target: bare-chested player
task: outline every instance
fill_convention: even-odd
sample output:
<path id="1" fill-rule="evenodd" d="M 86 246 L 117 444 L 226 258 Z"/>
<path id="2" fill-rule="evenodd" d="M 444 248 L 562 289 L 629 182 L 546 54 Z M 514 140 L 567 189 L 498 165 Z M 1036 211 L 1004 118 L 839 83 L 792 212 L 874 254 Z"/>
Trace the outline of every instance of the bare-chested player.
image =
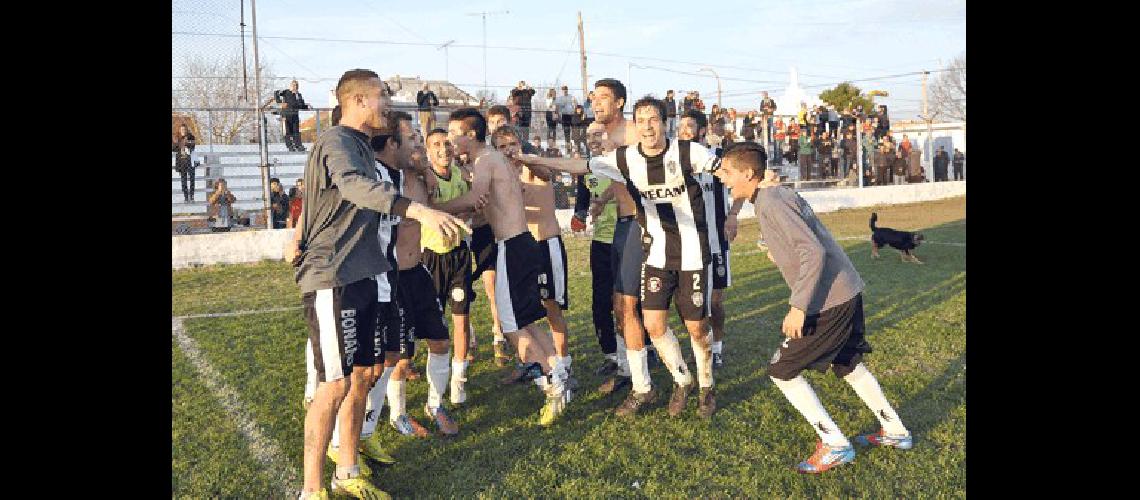
<path id="1" fill-rule="evenodd" d="M 471 189 L 467 194 L 440 205 L 441 209 L 451 212 L 475 207 L 480 196 L 491 194 L 483 212 L 496 240 L 495 302 L 503 334 L 515 345 L 520 359 L 529 365 L 530 378 L 546 393 L 546 402 L 540 416 L 540 425 L 551 425 L 565 408 L 567 372 L 558 358 L 551 336 L 533 324 L 547 315 L 538 294 L 538 276 L 541 271 L 540 248 L 529 231 L 523 203 L 522 184 L 518 172 L 501 153 L 485 145 L 487 127 L 485 118 L 475 108 L 462 108 L 450 114 L 447 134 L 456 154 L 466 154 L 471 159 L 472 177 Z"/>
<path id="2" fill-rule="evenodd" d="M 441 434 L 453 435 L 458 432 L 457 426 L 442 404 L 442 398 L 448 387 L 450 374 L 449 333 L 443 321 L 443 308 L 437 296 L 431 275 L 422 263 L 420 224 L 414 220 L 404 219 L 399 222 L 395 251 L 399 272 L 399 309 L 404 322 L 404 333 L 400 348 L 400 359 L 392 379 L 400 382 L 397 396 L 403 399 L 402 376 L 414 353 L 414 342 L 418 339 L 427 339 L 428 353 L 426 372 L 429 385 L 428 398 L 424 410 L 427 417 L 434 421 Z M 404 196 L 416 202 L 428 204 L 429 194 L 423 177 L 415 174 L 417 163 L 427 160 L 422 151 L 422 144 L 412 123 L 411 116 L 404 112 L 397 112 L 400 136 L 408 151 L 408 157 L 404 159 Z M 400 416 L 394 402 L 392 415 Z M 417 159 L 410 158 L 413 151 L 418 152 Z M 400 402 L 400 411 L 405 406 Z"/>
<path id="3" fill-rule="evenodd" d="M 553 339 L 555 351 L 569 373 L 571 369 L 571 358 L 568 351 L 568 327 L 562 312 L 568 309 L 567 264 L 565 246 L 562 240 L 560 227 L 556 217 L 553 185 L 549 182 L 552 177 L 551 170 L 540 167 L 529 168 L 524 165 L 512 162 L 512 166 L 517 166 L 522 186 L 523 201 L 525 206 L 527 227 L 542 249 L 540 260 L 542 268 L 538 278 L 538 287 Z M 502 125 L 491 135 L 491 144 L 508 159 L 517 158 L 521 152 L 521 143 L 518 130 L 511 125 Z"/>

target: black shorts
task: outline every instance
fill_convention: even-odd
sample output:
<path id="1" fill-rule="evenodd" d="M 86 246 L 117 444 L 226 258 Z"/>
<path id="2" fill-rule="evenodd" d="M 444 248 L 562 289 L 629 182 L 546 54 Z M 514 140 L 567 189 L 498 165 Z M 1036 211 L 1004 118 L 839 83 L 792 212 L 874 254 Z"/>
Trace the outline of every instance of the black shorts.
<path id="1" fill-rule="evenodd" d="M 564 243 L 561 236 L 545 239 L 539 243 L 541 250 L 541 273 L 538 278 L 538 285 L 540 296 L 543 300 L 554 300 L 559 306 L 561 310 L 568 310 L 567 279 L 568 278 L 566 253 Z"/>
<path id="2" fill-rule="evenodd" d="M 414 353 L 414 340 L 410 338 L 405 321 L 404 311 L 400 307 L 400 300 L 386 302 L 379 302 L 377 306 L 376 345 L 376 359 L 378 363 L 384 361 L 386 353 L 399 353 L 402 359 L 411 359 Z"/>
<path id="3" fill-rule="evenodd" d="M 541 272 L 542 249 L 527 230 L 507 240 L 498 242 L 495 284 L 496 305 L 503 333 L 515 332 L 545 317 L 546 312 L 539 298 L 538 285 L 538 278 Z"/>
<path id="4" fill-rule="evenodd" d="M 729 252 L 725 251 L 722 253 L 713 253 L 712 256 L 713 261 L 710 264 L 710 275 L 712 276 L 713 286 L 714 290 L 722 290 L 728 288 L 731 284 L 731 274 L 730 257 Z"/>
<path id="5" fill-rule="evenodd" d="M 309 329 L 309 348 L 306 353 L 307 369 L 316 376 L 317 382 L 330 382 L 350 376 L 353 366 L 370 366 L 375 364 L 374 353 L 377 289 L 376 281 L 371 277 L 339 287 L 303 293 L 304 316 Z"/>
<path id="6" fill-rule="evenodd" d="M 641 283 L 641 268 L 643 261 L 643 251 L 640 226 L 631 215 L 626 218 L 619 218 L 615 225 L 614 237 L 612 246 L 613 252 L 611 263 L 613 274 L 614 291 L 620 294 L 630 296 L 636 296 L 640 293 Z"/>
<path id="7" fill-rule="evenodd" d="M 643 310 L 669 310 L 671 298 L 676 296 L 677 308 L 682 320 L 691 321 L 703 319 L 709 315 L 711 285 L 708 281 L 707 269 L 690 271 L 666 270 L 643 264 L 642 271 L 641 302 Z"/>
<path id="8" fill-rule="evenodd" d="M 433 284 L 431 275 L 422 264 L 400 272 L 400 299 L 399 306 L 403 311 L 404 323 L 408 338 L 413 342 L 418 339 L 439 340 L 449 340 L 449 330 L 443 320 L 443 309 Z"/>
<path id="9" fill-rule="evenodd" d="M 785 339 L 774 355 L 769 365 L 769 375 L 782 380 L 790 380 L 809 368 L 824 372 L 830 366 L 837 377 L 843 377 L 850 373 L 862 360 L 863 355 L 873 351 L 864 336 L 864 317 L 861 293 L 850 300 L 833 308 L 806 317 L 801 339 Z"/>
<path id="10" fill-rule="evenodd" d="M 472 279 L 471 252 L 466 242 L 461 242 L 457 247 L 443 254 L 438 254 L 429 249 L 423 249 L 423 264 L 430 272 L 440 303 L 448 303 L 452 314 L 465 315 L 469 313 L 471 301 L 474 295 L 471 285 Z"/>
<path id="11" fill-rule="evenodd" d="M 474 258 L 475 268 L 471 275 L 471 281 L 478 280 L 482 273 L 486 270 L 495 270 L 497 263 L 497 247 L 492 229 L 489 223 L 472 229 L 470 250 Z"/>

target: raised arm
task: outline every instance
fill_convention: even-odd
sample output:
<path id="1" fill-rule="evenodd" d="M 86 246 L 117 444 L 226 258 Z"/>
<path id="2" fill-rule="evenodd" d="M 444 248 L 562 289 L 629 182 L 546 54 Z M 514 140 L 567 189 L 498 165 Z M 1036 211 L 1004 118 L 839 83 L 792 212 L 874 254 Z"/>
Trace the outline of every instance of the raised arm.
<path id="1" fill-rule="evenodd" d="M 545 158 L 534 155 L 525 154 L 519 155 L 519 159 L 529 168 L 533 170 L 540 169 L 554 170 L 569 173 L 573 175 L 579 175 L 589 173 L 588 161 L 584 159 L 564 158 Z"/>
<path id="2" fill-rule="evenodd" d="M 438 205 L 437 209 L 453 214 L 460 214 L 481 208 L 489 195 L 493 165 L 488 161 L 477 161 L 471 166 L 472 176 L 471 188 L 468 192 L 461 196 Z"/>

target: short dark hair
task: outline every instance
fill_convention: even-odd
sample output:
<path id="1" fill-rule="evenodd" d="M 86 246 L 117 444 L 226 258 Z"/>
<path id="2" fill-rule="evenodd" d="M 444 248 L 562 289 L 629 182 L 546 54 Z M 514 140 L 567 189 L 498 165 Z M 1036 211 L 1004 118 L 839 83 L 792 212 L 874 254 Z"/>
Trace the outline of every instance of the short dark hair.
<path id="1" fill-rule="evenodd" d="M 454 110 L 449 116 L 449 120 L 454 121 L 462 121 L 465 127 L 469 130 L 474 130 L 476 134 L 475 139 L 480 142 L 486 141 L 487 123 L 486 119 L 476 108 L 468 107 Z"/>
<path id="2" fill-rule="evenodd" d="M 610 89 L 613 93 L 616 99 L 622 99 L 624 104 L 627 100 L 627 93 L 626 88 L 619 80 L 611 78 L 604 78 L 595 82 L 595 88 L 600 87 L 605 87 Z M 662 114 L 662 118 L 666 115 Z"/>
<path id="3" fill-rule="evenodd" d="M 337 126 L 341 120 L 342 114 L 342 109 L 340 104 L 337 104 L 333 109 L 331 113 L 331 122 L 332 126 Z"/>
<path id="4" fill-rule="evenodd" d="M 402 142 L 402 138 L 399 133 L 398 122 L 399 119 L 394 113 L 384 117 L 384 124 L 380 131 L 370 139 L 370 145 L 376 153 L 384 152 L 388 139 L 392 139 L 398 147 Z"/>
<path id="5" fill-rule="evenodd" d="M 708 125 L 707 117 L 703 113 L 698 110 L 693 109 L 689 109 L 682 114 L 681 118 L 690 118 L 696 121 L 698 124 L 699 129 L 707 129 Z"/>
<path id="6" fill-rule="evenodd" d="M 640 99 L 634 104 L 633 109 L 635 116 L 638 109 L 646 107 L 653 107 L 658 113 L 659 117 L 663 122 L 667 117 L 667 108 L 664 102 L 650 95 L 646 95 Z"/>
<path id="7" fill-rule="evenodd" d="M 442 128 L 434 128 L 425 136 L 425 140 L 429 137 L 436 134 L 442 134 L 445 136 L 449 135 L 448 134 L 447 130 Z"/>
<path id="8" fill-rule="evenodd" d="M 750 168 L 754 173 L 758 179 L 763 179 L 767 164 L 767 154 L 763 147 L 756 143 L 746 141 L 732 144 L 726 148 L 723 154 L 723 161 L 722 165 L 728 164 L 728 160 L 731 159 L 734 165 L 738 165 L 745 168 L 737 168 L 738 171 L 743 171 Z"/>
<path id="9" fill-rule="evenodd" d="M 512 125 L 507 124 L 500 127 L 492 134 L 491 141 L 493 146 L 497 149 L 497 141 L 507 135 L 514 136 L 520 145 L 524 142 L 520 135 L 520 133 L 518 129 Z"/>
<path id="10" fill-rule="evenodd" d="M 274 183 L 275 182 L 279 184 L 281 184 L 280 179 L 275 177 L 274 177 L 270 179 L 270 184 Z"/>
<path id="11" fill-rule="evenodd" d="M 362 69 L 353 69 L 345 72 L 338 81 L 335 92 L 336 96 L 338 102 L 344 102 L 354 94 L 359 92 L 358 88 L 365 83 L 374 78 L 379 79 L 379 75 L 372 70 Z"/>
<path id="12" fill-rule="evenodd" d="M 503 105 L 494 105 L 488 110 L 487 114 L 487 118 L 498 115 L 506 117 L 509 122 L 511 115 L 510 110 L 507 106 Z"/>

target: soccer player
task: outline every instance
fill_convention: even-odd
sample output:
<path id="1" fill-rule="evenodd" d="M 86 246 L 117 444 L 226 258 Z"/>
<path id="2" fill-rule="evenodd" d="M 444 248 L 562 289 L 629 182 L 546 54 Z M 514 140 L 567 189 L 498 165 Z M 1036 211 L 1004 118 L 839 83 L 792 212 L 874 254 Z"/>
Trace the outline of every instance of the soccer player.
<path id="1" fill-rule="evenodd" d="M 467 194 L 440 205 L 441 209 L 451 212 L 475 208 L 480 197 L 489 195 L 483 212 L 496 240 L 496 271 L 494 283 L 495 306 L 498 310 L 502 332 L 517 348 L 519 357 L 527 365 L 528 377 L 546 393 L 546 402 L 540 415 L 540 425 L 551 425 L 564 410 L 568 373 L 556 354 L 551 336 L 534 325 L 547 314 L 539 299 L 538 276 L 541 272 L 541 249 L 528 230 L 520 176 L 509 160 L 497 151 L 485 145 L 487 128 L 485 118 L 474 108 L 463 108 L 451 113 L 448 125 L 448 137 L 456 154 L 464 154 L 471 158 L 473 177 L 471 189 Z"/>
<path id="2" fill-rule="evenodd" d="M 540 257 L 541 271 L 538 276 L 538 289 L 550 328 L 555 350 L 562 365 L 570 372 L 572 359 L 568 351 L 568 327 L 562 312 L 568 309 L 569 302 L 567 286 L 568 273 L 565 246 L 561 237 L 561 230 L 554 212 L 555 208 L 553 185 L 549 182 L 552 177 L 552 171 L 539 167 L 530 168 L 518 163 L 524 205 L 526 209 L 526 222 L 529 231 L 542 249 Z M 510 125 L 503 125 L 491 135 L 491 144 L 507 158 L 516 158 L 521 151 L 521 142 L 518 130 Z"/>
<path id="3" fill-rule="evenodd" d="M 638 221 L 643 230 L 644 261 L 641 274 L 641 291 L 644 323 L 665 365 L 673 376 L 675 385 L 668 407 L 670 416 L 679 416 L 684 410 L 694 382 L 681 353 L 678 341 L 666 324 L 668 310 L 672 300 L 676 300 L 678 311 L 689 333 L 696 359 L 699 387 L 698 414 L 708 419 L 715 411 L 711 353 L 704 321 L 708 313 L 708 265 L 710 261 L 703 192 L 693 174 L 713 171 L 717 160 L 704 146 L 688 141 L 665 141 L 664 124 L 667 115 L 664 102 L 646 96 L 634 105 L 635 126 L 638 139 L 637 147 L 623 146 L 603 157 L 589 159 L 589 170 L 625 185 L 632 195 L 636 194 Z M 649 375 L 646 351 L 626 348 L 632 375 L 633 390 L 615 412 L 620 416 L 632 415 L 656 397 Z M 582 173 L 560 159 L 532 159 L 528 157 L 523 161 L 537 161 L 541 164 L 573 173 Z M 626 342 L 631 341 L 626 330 Z"/>
<path id="4" fill-rule="evenodd" d="M 421 238 L 424 265 L 430 271 L 440 301 L 450 304 L 455 350 L 452 360 L 450 387 L 450 401 L 453 406 L 462 404 L 466 401 L 465 384 L 466 379 L 468 339 L 471 331 L 469 312 L 473 295 L 471 273 L 471 251 L 466 241 L 448 242 L 435 233 L 423 232 Z M 453 163 L 453 156 L 445 129 L 438 128 L 430 131 L 426 139 L 427 155 L 433 170 L 432 175 L 437 179 L 437 186 L 431 196 L 432 205 L 439 205 L 463 195 L 470 189 L 461 169 Z"/>
<path id="5" fill-rule="evenodd" d="M 304 175 L 306 187 L 300 240 L 286 255 L 297 266 L 296 277 L 303 295 L 311 355 L 307 357 L 308 370 L 316 371 L 318 386 L 305 417 L 303 498 L 328 494 L 321 486 L 325 454 L 336 418 L 341 421 L 340 453 L 331 486 L 358 498 L 387 495 L 360 476 L 357 451 L 368 391 L 377 378 L 373 348 L 377 298 L 376 275 L 388 270 L 377 237 L 378 212 L 416 219 L 454 239 L 465 224 L 458 219 L 400 196 L 391 184 L 378 181 L 369 136 L 383 126 L 382 114 L 387 110 L 390 98 L 377 74 L 369 70 L 349 70 L 339 80 L 335 91 L 342 110 L 341 124 L 321 134 L 310 153 Z"/>
<path id="6" fill-rule="evenodd" d="M 825 372 L 829 365 L 835 375 L 844 379 L 878 418 L 882 426 L 878 432 L 853 438 L 858 444 L 911 449 L 912 437 L 884 395 L 876 379 L 862 362 L 863 355 L 873 351 L 865 339 L 862 292 L 864 283 L 844 251 L 814 214 L 809 204 L 795 192 L 765 177 L 764 157 L 758 145 L 746 144 L 729 150 L 717 175 L 737 199 L 750 199 L 755 206 L 756 216 L 769 248 L 768 255 L 791 289 L 790 308 L 781 326 L 786 337 L 770 361 L 769 374 L 775 385 L 806 419 L 819 436 L 815 452 L 796 467 L 800 473 L 820 473 L 855 459 L 854 449 L 823 407 L 801 372 L 809 367 Z"/>
<path id="7" fill-rule="evenodd" d="M 743 200 L 739 200 L 730 208 L 726 210 L 726 200 L 729 196 L 723 184 L 712 174 L 703 173 L 696 175 L 703 189 L 708 229 L 709 245 L 712 258 L 710 273 L 713 283 L 709 321 L 713 333 L 712 352 L 714 369 L 723 368 L 724 305 L 724 291 L 731 283 L 731 271 L 729 255 L 729 242 L 734 238 L 737 225 L 736 215 L 743 205 Z M 704 139 L 707 128 L 707 119 L 703 113 L 695 110 L 689 110 L 683 114 L 678 127 L 678 139 L 698 142 L 708 147 Z M 716 157 L 722 157 L 724 150 L 719 148 L 715 151 Z"/>

